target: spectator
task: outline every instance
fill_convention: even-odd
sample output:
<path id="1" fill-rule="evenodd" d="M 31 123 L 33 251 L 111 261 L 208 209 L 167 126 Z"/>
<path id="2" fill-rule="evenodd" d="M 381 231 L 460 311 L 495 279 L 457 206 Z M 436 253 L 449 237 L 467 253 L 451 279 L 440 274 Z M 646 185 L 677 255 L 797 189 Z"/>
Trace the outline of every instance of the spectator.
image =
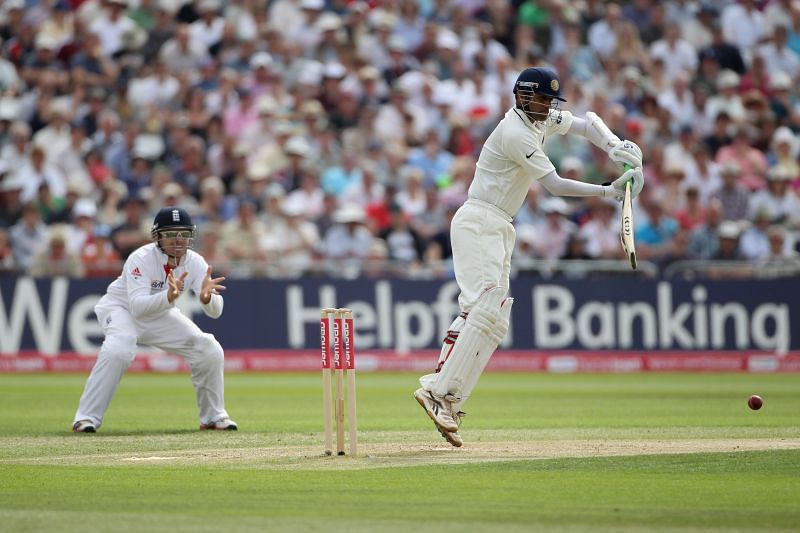
<path id="1" fill-rule="evenodd" d="M 202 180 L 199 187 L 200 191 L 200 200 L 198 204 L 198 210 L 197 214 L 194 218 L 197 224 L 212 223 L 221 223 L 226 222 L 234 217 L 236 209 L 235 200 L 233 197 L 225 195 L 224 185 L 221 179 L 216 176 L 208 176 Z"/>
<path id="2" fill-rule="evenodd" d="M 740 251 L 739 240 L 741 233 L 741 228 L 736 222 L 730 221 L 724 221 L 720 223 L 718 230 L 719 244 L 719 250 L 710 258 L 714 261 L 743 261 L 745 258 Z"/>
<path id="3" fill-rule="evenodd" d="M 269 228 L 265 236 L 263 246 L 267 252 L 277 257 L 276 263 L 281 277 L 298 277 L 310 272 L 314 264 L 315 254 L 320 244 L 320 237 L 315 225 L 305 217 L 306 206 L 295 198 L 284 201 L 282 208 L 282 212 L 285 218 L 283 224 L 276 224 Z"/>
<path id="4" fill-rule="evenodd" d="M 84 37 L 82 47 L 70 59 L 70 74 L 76 82 L 82 83 L 94 88 L 96 96 L 105 87 L 111 87 L 118 80 L 120 73 L 119 65 L 110 57 L 105 54 L 98 34 L 90 33 Z M 105 93 L 101 102 L 105 102 Z"/>
<path id="5" fill-rule="evenodd" d="M 16 273 L 17 270 L 12 247 L 8 230 L 6 228 L 0 227 L 0 276 Z"/>
<path id="6" fill-rule="evenodd" d="M 800 254 L 794 250 L 787 246 L 786 231 L 785 226 L 778 224 L 772 224 L 767 231 L 767 236 L 769 244 L 769 250 L 766 255 L 762 258 L 758 268 L 767 270 L 767 274 L 772 271 L 780 269 L 788 269 L 791 275 L 796 275 L 800 267 Z M 766 273 L 762 270 L 762 274 Z"/>
<path id="7" fill-rule="evenodd" d="M 605 13 L 602 19 L 594 23 L 589 27 L 587 36 L 589 45 L 602 60 L 608 59 L 612 54 L 616 47 L 617 41 L 617 30 L 621 20 L 622 11 L 619 5 L 615 3 L 609 3 L 605 9 Z"/>
<path id="8" fill-rule="evenodd" d="M 342 153 L 341 164 L 323 172 L 321 180 L 321 186 L 325 193 L 331 194 L 337 197 L 341 197 L 346 189 L 353 184 L 359 182 L 362 178 L 362 173 L 357 155 L 349 150 Z"/>
<path id="9" fill-rule="evenodd" d="M 413 144 L 422 139 L 428 126 L 424 111 L 409 101 L 407 89 L 396 83 L 392 87 L 389 101 L 380 107 L 374 121 L 373 126 L 378 139 L 385 144 L 396 142 L 404 143 L 409 142 Z"/>
<path id="10" fill-rule="evenodd" d="M 323 249 L 326 257 L 332 261 L 331 267 L 332 271 L 340 270 L 350 276 L 356 276 L 361 267 L 364 260 L 370 253 L 374 235 L 364 226 L 365 216 L 363 209 L 353 206 L 344 206 L 335 213 L 333 218 L 335 225 L 330 228 L 324 237 Z"/>
<path id="11" fill-rule="evenodd" d="M 745 110 L 740 96 L 738 92 L 739 86 L 741 81 L 740 76 L 731 70 L 721 70 L 717 77 L 716 82 L 717 94 L 709 98 L 705 106 L 704 113 L 709 120 L 715 121 L 718 114 L 725 112 L 735 123 L 739 123 L 745 119 Z"/>
<path id="12" fill-rule="evenodd" d="M 390 227 L 380 233 L 379 237 L 386 242 L 389 259 L 398 264 L 394 265 L 401 270 L 418 267 L 424 252 L 424 244 L 422 239 L 416 231 L 409 225 L 407 216 L 399 204 L 393 204 L 390 208 Z"/>
<path id="13" fill-rule="evenodd" d="M 406 217 L 411 218 L 421 215 L 427 207 L 427 199 L 423 185 L 424 173 L 419 167 L 408 166 L 401 175 L 401 179 L 404 180 L 404 187 L 396 195 L 394 199 Z"/>
<path id="14" fill-rule="evenodd" d="M 748 132 L 744 126 L 740 126 L 736 130 L 731 144 L 720 149 L 715 160 L 721 164 L 728 162 L 734 162 L 738 165 L 740 173 L 739 183 L 751 192 L 761 189 L 765 186 L 765 177 L 768 166 L 765 155 L 751 144 Z"/>
<path id="15" fill-rule="evenodd" d="M 346 187 L 341 196 L 341 201 L 342 205 L 354 205 L 359 206 L 365 209 L 369 205 L 381 202 L 386 193 L 384 185 L 378 181 L 377 176 L 378 170 L 377 166 L 374 162 L 368 161 L 362 165 L 361 180 L 355 181 Z M 329 196 L 335 197 L 335 196 L 329 193 Z"/>
<path id="16" fill-rule="evenodd" d="M 189 73 L 196 69 L 210 58 L 206 44 L 202 41 L 192 39 L 189 25 L 185 24 L 179 24 L 176 29 L 174 38 L 170 39 L 164 43 L 160 50 L 158 65 L 163 65 L 164 69 L 172 73 L 179 74 Z"/>
<path id="17" fill-rule="evenodd" d="M 0 213 L 0 228 L 6 229 L 15 225 L 21 218 L 23 209 L 22 208 L 21 195 L 24 185 L 21 177 L 15 173 L 5 173 L 0 182 Z"/>
<path id="18" fill-rule="evenodd" d="M 572 238 L 568 244 L 562 257 L 569 255 L 572 259 L 590 258 L 595 259 L 614 259 L 620 257 L 619 220 L 617 213 L 617 202 L 611 198 L 593 197 L 589 208 L 590 218 L 577 232 L 579 238 Z"/>
<path id="19" fill-rule="evenodd" d="M 706 211 L 705 221 L 696 227 L 690 232 L 688 250 L 689 256 L 695 259 L 702 260 L 708 260 L 715 256 L 719 250 L 720 246 L 719 228 L 723 220 L 723 207 L 720 199 L 713 199 L 709 201 Z"/>
<path id="20" fill-rule="evenodd" d="M 681 229 L 689 232 L 704 223 L 706 215 L 706 211 L 699 199 L 699 191 L 696 185 L 689 185 L 684 189 L 685 199 L 682 203 L 683 207 L 677 210 L 675 217 L 679 224 Z"/>
<path id="21" fill-rule="evenodd" d="M 252 275 L 254 268 L 256 273 L 261 266 L 255 265 L 255 261 L 263 261 L 267 257 L 261 245 L 266 232 L 266 226 L 256 217 L 257 209 L 256 203 L 251 200 L 241 200 L 238 207 L 237 217 L 225 223 L 222 227 L 221 240 L 224 244 L 225 256 L 234 261 L 242 262 L 239 267 L 231 271 L 237 275 Z"/>
<path id="22" fill-rule="evenodd" d="M 747 216 L 748 220 L 755 220 L 758 213 L 764 211 L 770 213 L 774 222 L 787 224 L 793 227 L 800 227 L 800 201 L 794 191 L 790 189 L 789 184 L 793 177 L 782 167 L 773 167 L 767 174 L 767 187 L 752 194 L 749 198 Z"/>
<path id="23" fill-rule="evenodd" d="M 740 178 L 740 166 L 734 161 L 730 161 L 720 165 L 720 176 L 722 180 L 722 185 L 716 192 L 712 194 L 711 198 L 719 199 L 722 204 L 723 210 L 723 219 L 735 221 L 745 219 L 747 212 L 747 208 L 749 199 L 748 192 L 739 182 Z"/>
<path id="24" fill-rule="evenodd" d="M 114 246 L 110 240 L 110 228 L 107 226 L 99 225 L 95 227 L 92 240 L 81 249 L 80 257 L 85 277 L 112 278 L 118 275 L 121 265 L 120 257 Z"/>
<path id="25" fill-rule="evenodd" d="M 711 157 L 715 159 L 719 149 L 723 146 L 729 145 L 732 139 L 729 133 L 732 125 L 732 120 L 730 115 L 725 111 L 719 111 L 713 120 L 713 128 L 711 132 L 704 137 L 703 141 L 710 151 Z"/>
<path id="26" fill-rule="evenodd" d="M 561 197 L 550 197 L 542 201 L 542 210 L 545 215 L 545 219 L 535 226 L 536 240 L 534 244 L 534 249 L 537 256 L 546 259 L 557 259 L 566 253 L 568 242 L 577 229 L 574 223 L 567 218 L 569 214 L 567 203 Z"/>
<path id="27" fill-rule="evenodd" d="M 42 183 L 47 183 L 51 194 L 56 197 L 63 198 L 66 192 L 66 182 L 65 177 L 59 169 L 53 164 L 48 162 L 45 149 L 37 145 L 32 148 L 29 161 L 24 164 L 18 171 L 20 181 L 24 184 L 20 199 L 23 202 L 28 202 L 34 200 Z"/>
<path id="28" fill-rule="evenodd" d="M 46 245 L 31 258 L 28 274 L 34 277 L 48 277 L 63 276 L 75 278 L 83 277 L 83 266 L 77 254 L 69 250 L 67 246 L 64 228 L 54 227 L 50 232 Z"/>
<path id="29" fill-rule="evenodd" d="M 637 221 L 635 229 L 635 240 L 637 248 L 637 255 L 644 260 L 649 260 L 657 263 L 666 261 L 672 253 L 674 244 L 673 242 L 679 230 L 678 221 L 664 213 L 664 204 L 659 197 L 643 196 L 641 203 L 646 215 L 641 222 Z"/>
<path id="30" fill-rule="evenodd" d="M 740 238 L 739 248 L 742 255 L 745 259 L 752 261 L 760 260 L 768 256 L 770 247 L 767 231 L 774 219 L 774 214 L 767 209 L 763 209 L 754 214 L 753 222 L 742 234 Z"/>
<path id="31" fill-rule="evenodd" d="M 665 64 L 666 74 L 668 77 L 673 78 L 680 73 L 684 73 L 696 70 L 698 60 L 696 51 L 692 45 L 681 38 L 681 30 L 678 23 L 673 22 L 666 25 L 663 38 L 658 40 L 651 45 L 650 50 L 651 57 L 659 57 L 663 59 Z"/>
<path id="32" fill-rule="evenodd" d="M 721 25 L 725 40 L 742 50 L 751 50 L 764 36 L 764 18 L 754 0 L 737 0 L 723 8 L 721 15 Z"/>
<path id="33" fill-rule="evenodd" d="M 122 223 L 113 228 L 110 234 L 110 240 L 115 250 L 123 262 L 135 250 L 151 241 L 150 232 L 151 221 L 147 218 L 146 203 L 141 196 L 129 196 L 120 203 L 124 216 Z"/>
<path id="34" fill-rule="evenodd" d="M 408 155 L 408 164 L 414 167 L 420 168 L 424 174 L 422 183 L 426 187 L 432 186 L 436 184 L 439 177 L 450 169 L 454 159 L 452 154 L 443 149 L 438 136 L 435 130 L 429 130 L 426 135 L 424 143 L 421 146 L 411 149 Z"/>

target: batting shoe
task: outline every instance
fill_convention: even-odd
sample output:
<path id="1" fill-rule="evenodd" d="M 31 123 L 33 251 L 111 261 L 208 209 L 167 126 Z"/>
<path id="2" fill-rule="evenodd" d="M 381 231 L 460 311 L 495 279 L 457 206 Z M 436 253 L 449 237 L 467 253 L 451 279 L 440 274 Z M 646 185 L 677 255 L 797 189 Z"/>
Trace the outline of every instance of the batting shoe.
<path id="1" fill-rule="evenodd" d="M 443 398 L 435 396 L 432 392 L 427 391 L 422 388 L 415 390 L 414 396 L 417 401 L 423 408 L 439 429 L 446 432 L 451 433 L 458 431 L 458 423 L 453 417 L 449 403 Z"/>
<path id="2" fill-rule="evenodd" d="M 200 425 L 200 430 L 219 430 L 238 431 L 238 425 L 234 421 L 227 417 L 224 417 L 214 422 Z"/>
<path id="3" fill-rule="evenodd" d="M 445 440 L 453 446 L 456 447 L 460 447 L 463 445 L 463 441 L 460 435 L 459 431 L 451 432 L 445 431 L 437 425 L 437 429 Z"/>
<path id="4" fill-rule="evenodd" d="M 72 431 L 78 433 L 96 433 L 96 427 L 94 423 L 89 420 L 81 420 L 74 423 L 72 427 Z"/>

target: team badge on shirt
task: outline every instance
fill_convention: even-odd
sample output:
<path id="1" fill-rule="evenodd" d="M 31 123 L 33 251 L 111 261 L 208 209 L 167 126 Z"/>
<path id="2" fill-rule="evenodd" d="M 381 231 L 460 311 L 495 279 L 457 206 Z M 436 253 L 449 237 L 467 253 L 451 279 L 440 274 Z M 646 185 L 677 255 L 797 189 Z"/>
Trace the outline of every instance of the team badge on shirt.
<path id="1" fill-rule="evenodd" d="M 132 271 L 131 273 L 133 277 L 138 278 L 142 277 L 141 276 L 141 273 L 138 267 L 135 267 Z"/>

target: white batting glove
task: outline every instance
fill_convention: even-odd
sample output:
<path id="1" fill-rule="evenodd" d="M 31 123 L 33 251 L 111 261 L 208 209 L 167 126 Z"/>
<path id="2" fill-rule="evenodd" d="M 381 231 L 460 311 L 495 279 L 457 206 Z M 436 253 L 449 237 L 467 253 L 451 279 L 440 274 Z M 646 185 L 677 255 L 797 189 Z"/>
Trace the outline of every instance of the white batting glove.
<path id="1" fill-rule="evenodd" d="M 643 164 L 642 160 L 643 156 L 641 148 L 634 142 L 627 140 L 623 140 L 615 143 L 608 151 L 608 155 L 611 160 L 622 165 L 628 165 L 631 167 L 641 167 Z"/>
<path id="2" fill-rule="evenodd" d="M 631 198 L 634 199 L 639 195 L 644 185 L 644 179 L 641 167 L 636 167 L 624 172 L 620 177 L 613 181 L 610 185 L 604 186 L 604 196 L 610 196 L 621 202 L 624 198 L 625 190 L 625 186 L 628 181 L 632 179 L 631 190 Z"/>

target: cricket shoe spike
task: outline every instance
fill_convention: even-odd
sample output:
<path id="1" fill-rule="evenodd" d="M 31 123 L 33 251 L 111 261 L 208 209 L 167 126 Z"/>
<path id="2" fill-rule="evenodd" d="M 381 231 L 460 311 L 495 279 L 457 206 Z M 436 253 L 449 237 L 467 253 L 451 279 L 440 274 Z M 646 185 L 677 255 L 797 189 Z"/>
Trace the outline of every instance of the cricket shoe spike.
<path id="1" fill-rule="evenodd" d="M 96 425 L 89 420 L 81 420 L 74 423 L 72 427 L 72 431 L 78 433 L 96 433 Z"/>
<path id="2" fill-rule="evenodd" d="M 224 417 L 214 422 L 207 424 L 200 424 L 200 430 L 219 430 L 238 431 L 238 425 L 234 421 L 227 417 Z"/>
<path id="3" fill-rule="evenodd" d="M 439 429 L 450 433 L 458 431 L 458 422 L 452 417 L 450 404 L 443 398 L 435 396 L 434 394 L 421 388 L 415 391 L 414 396 L 417 401 L 431 418 Z"/>

